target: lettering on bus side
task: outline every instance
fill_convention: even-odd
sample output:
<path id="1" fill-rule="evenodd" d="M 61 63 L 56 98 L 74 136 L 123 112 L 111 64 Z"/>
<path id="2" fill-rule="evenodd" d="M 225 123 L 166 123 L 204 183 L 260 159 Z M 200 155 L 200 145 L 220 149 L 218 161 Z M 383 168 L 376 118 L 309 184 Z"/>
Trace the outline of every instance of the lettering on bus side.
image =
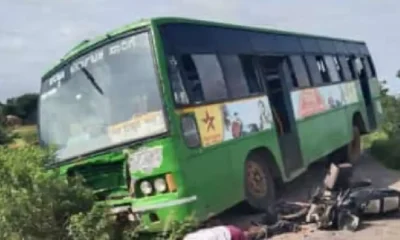
<path id="1" fill-rule="evenodd" d="M 194 110 L 200 134 L 202 145 L 203 147 L 214 145 L 222 142 L 240 138 L 244 136 L 266 130 L 271 129 L 273 125 L 272 115 L 270 105 L 267 97 L 257 97 L 257 98 L 241 100 L 237 101 L 200 107 Z"/>

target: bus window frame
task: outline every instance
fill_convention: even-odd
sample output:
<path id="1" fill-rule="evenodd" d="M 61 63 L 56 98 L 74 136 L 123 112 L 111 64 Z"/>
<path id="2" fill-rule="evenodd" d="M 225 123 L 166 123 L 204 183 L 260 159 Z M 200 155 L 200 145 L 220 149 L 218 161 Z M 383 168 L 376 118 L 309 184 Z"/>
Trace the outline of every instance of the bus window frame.
<path id="1" fill-rule="evenodd" d="M 197 45 L 192 49 L 187 48 L 188 44 L 186 43 L 180 48 L 179 44 L 182 40 L 175 44 L 172 40 L 178 36 L 175 36 L 171 39 L 168 35 L 174 32 L 180 35 L 184 33 L 174 31 L 169 33 L 164 37 L 161 30 L 160 32 L 161 40 L 168 50 L 165 55 L 171 55 L 175 56 L 180 66 L 180 57 L 184 54 L 192 55 L 197 54 L 214 54 L 219 58 L 220 55 L 235 55 L 240 57 L 241 55 L 250 56 L 253 60 L 252 64 L 257 80 L 261 87 L 264 85 L 260 79 L 257 72 L 257 67 L 254 61 L 257 57 L 268 55 L 269 56 L 279 56 L 285 58 L 292 55 L 300 55 L 303 60 L 309 78 L 310 86 L 294 87 L 286 81 L 285 82 L 289 91 L 340 84 L 345 82 L 359 80 L 354 78 L 346 79 L 344 73 L 339 82 L 332 82 L 329 72 L 325 62 L 324 63 L 327 73 L 329 81 L 324 81 L 321 73 L 318 70 L 321 82 L 315 80 L 315 73 L 312 73 L 307 58 L 314 58 L 314 64 L 318 55 L 324 61 L 324 56 L 328 55 L 338 58 L 365 55 L 370 58 L 369 53 L 360 54 L 368 50 L 364 42 L 332 38 L 320 36 L 314 36 L 300 35 L 293 33 L 289 33 L 269 31 L 259 31 L 252 29 L 229 27 L 218 25 L 211 26 L 202 24 L 180 23 L 166 23 L 167 25 L 179 25 L 178 28 L 182 26 L 193 28 L 199 27 L 203 30 L 209 31 L 212 40 L 207 41 L 207 44 L 203 43 L 204 48 L 199 49 Z M 228 97 L 214 101 L 205 101 L 197 103 L 179 104 L 173 99 L 174 106 L 179 109 L 193 107 L 216 104 L 223 102 L 240 100 L 260 96 L 266 96 L 268 92 L 251 93 L 247 96 L 235 97 L 230 97 L 231 93 L 227 87 Z M 232 48 L 235 44 L 229 44 L 230 47 L 226 47 L 219 49 L 220 44 L 222 40 L 215 40 L 215 35 L 223 36 L 224 31 L 232 35 L 240 35 L 239 49 Z M 277 49 L 267 45 L 264 40 L 268 40 L 273 45 L 277 44 L 277 37 L 283 38 L 287 36 L 289 38 L 287 42 L 295 41 L 296 50 L 289 51 L 291 46 L 281 46 Z M 180 73 L 186 89 L 187 76 L 179 66 Z M 225 86 L 227 81 L 224 69 L 221 69 L 224 76 Z M 166 25 L 165 24 L 157 26 L 159 30 Z M 342 62 L 338 61 L 341 69 L 343 69 Z"/>
<path id="2" fill-rule="evenodd" d="M 246 96 L 238 97 L 230 97 L 231 93 L 230 93 L 228 88 L 225 89 L 228 91 L 227 97 L 218 100 L 208 101 L 205 100 L 201 102 L 197 103 L 190 102 L 190 100 L 188 104 L 180 104 L 176 102 L 174 98 L 173 99 L 174 105 L 176 109 L 182 109 L 192 107 L 196 107 L 208 105 L 218 104 L 218 103 L 234 101 L 245 99 L 250 99 L 250 98 L 266 96 L 267 94 L 263 88 L 262 82 L 256 72 L 256 67 L 253 58 L 252 67 L 253 65 L 255 75 L 260 86 L 261 90 L 260 92 L 250 93 Z M 181 56 L 186 54 L 173 55 L 177 59 L 178 69 L 179 73 L 180 73 L 182 78 L 183 84 L 186 88 L 187 84 L 187 75 L 184 70 L 180 67 L 181 63 Z M 247 54 L 228 54 L 208 53 L 195 53 L 187 55 L 203 55 L 201 54 L 207 55 L 212 54 L 217 56 L 218 60 L 220 55 L 235 55 L 239 57 L 243 55 L 251 56 L 252 58 L 257 57 L 257 55 Z M 226 82 L 224 69 L 221 66 L 221 70 L 224 76 L 225 87 L 226 86 Z M 174 92 L 171 86 L 171 90 L 172 96 Z M 188 92 L 187 89 L 184 89 Z M 190 94 L 187 95 L 190 96 Z"/>
<path id="3" fill-rule="evenodd" d="M 294 86 L 291 78 L 291 83 L 289 87 L 288 85 L 289 90 L 297 90 L 311 88 L 313 85 L 312 77 L 311 77 L 307 62 L 306 62 L 304 54 L 291 54 L 293 55 L 289 55 L 285 56 L 287 63 L 286 62 L 289 71 L 291 72 L 293 71 L 294 76 L 295 74 L 296 81 L 298 86 Z M 293 63 L 292 62 L 292 58 L 290 58 L 294 56 L 295 57 L 299 57 L 301 62 L 302 62 L 305 72 L 305 74 L 308 80 L 307 79 L 308 85 L 306 86 L 300 86 L 298 80 L 298 78 L 296 72 L 296 68 L 295 68 Z"/>

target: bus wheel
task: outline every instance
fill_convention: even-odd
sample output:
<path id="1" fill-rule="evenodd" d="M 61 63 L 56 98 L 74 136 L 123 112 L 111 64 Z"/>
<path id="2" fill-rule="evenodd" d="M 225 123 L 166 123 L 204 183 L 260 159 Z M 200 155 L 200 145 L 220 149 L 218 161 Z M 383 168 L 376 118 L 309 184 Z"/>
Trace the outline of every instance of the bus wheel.
<path id="1" fill-rule="evenodd" d="M 361 136 L 359 128 L 357 126 L 353 126 L 353 136 L 351 141 L 348 145 L 347 162 L 351 163 L 355 163 L 358 159 L 359 160 L 361 153 Z"/>
<path id="2" fill-rule="evenodd" d="M 275 194 L 275 190 L 274 181 L 267 164 L 265 160 L 261 156 L 257 155 L 251 155 L 247 160 L 245 164 L 245 188 L 246 200 L 249 205 L 256 210 L 263 211 L 267 213 L 267 215 L 275 216 L 274 212 Z"/>
<path id="3" fill-rule="evenodd" d="M 329 155 L 329 163 L 339 164 L 344 163 L 349 163 L 353 164 L 358 160 L 359 160 L 361 153 L 361 137 L 359 129 L 357 126 L 353 126 L 352 140 L 347 144 L 334 151 L 334 152 Z"/>

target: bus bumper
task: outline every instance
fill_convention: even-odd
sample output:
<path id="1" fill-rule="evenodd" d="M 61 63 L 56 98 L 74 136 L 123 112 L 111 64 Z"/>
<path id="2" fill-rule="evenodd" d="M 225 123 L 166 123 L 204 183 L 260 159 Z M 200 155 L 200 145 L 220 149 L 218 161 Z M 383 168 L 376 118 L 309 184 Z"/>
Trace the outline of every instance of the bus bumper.
<path id="1" fill-rule="evenodd" d="M 167 199 L 155 201 L 141 201 L 145 199 L 137 199 L 140 201 L 135 201 L 136 199 L 132 199 L 132 201 L 128 203 L 111 204 L 110 214 L 116 217 L 124 217 L 135 225 L 141 225 L 145 231 L 154 232 L 163 231 L 168 230 L 168 226 L 173 222 L 181 222 L 186 220 L 192 214 L 193 205 L 197 200 L 197 196 L 186 197 L 173 199 Z"/>

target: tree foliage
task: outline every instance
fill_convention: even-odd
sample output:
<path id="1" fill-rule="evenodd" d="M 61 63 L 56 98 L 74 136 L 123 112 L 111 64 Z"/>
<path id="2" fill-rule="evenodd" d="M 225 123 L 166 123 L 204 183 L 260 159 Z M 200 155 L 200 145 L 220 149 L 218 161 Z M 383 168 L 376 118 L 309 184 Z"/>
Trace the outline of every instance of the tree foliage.
<path id="1" fill-rule="evenodd" d="M 382 129 L 389 137 L 393 137 L 399 134 L 400 132 L 400 101 L 399 97 L 393 96 L 388 94 L 388 90 L 386 86 L 386 82 L 382 82 L 381 87 L 381 101 L 383 112 L 383 118 Z"/>
<path id="2" fill-rule="evenodd" d="M 12 149 L 4 147 L 0 147 L 0 239 L 22 239 L 72 239 L 69 227 L 71 218 L 81 213 L 90 212 L 93 207 L 94 201 L 92 192 L 83 186 L 82 182 L 78 178 L 68 182 L 60 176 L 57 171 L 44 169 L 45 159 L 48 159 L 49 154 L 43 150 L 32 146 L 22 148 Z M 95 228 L 98 223 L 93 221 L 91 227 Z"/>
<path id="3" fill-rule="evenodd" d="M 39 95 L 35 93 L 27 93 L 20 96 L 13 98 L 7 99 L 5 104 L 2 104 L 1 109 L 0 115 L 14 115 L 19 117 L 25 121 L 26 122 L 30 123 L 34 123 L 36 118 L 37 111 L 38 97 Z"/>
<path id="4" fill-rule="evenodd" d="M 381 101 L 383 113 L 383 120 L 380 133 L 384 133 L 382 134 L 369 135 L 370 139 L 374 136 L 381 136 L 373 140 L 370 149 L 371 154 L 378 160 L 382 162 L 386 166 L 390 168 L 396 169 L 400 169 L 400 148 L 397 147 L 400 145 L 400 99 L 398 96 L 390 95 L 388 94 L 388 90 L 386 87 L 386 82 L 383 82 L 381 86 Z"/>

